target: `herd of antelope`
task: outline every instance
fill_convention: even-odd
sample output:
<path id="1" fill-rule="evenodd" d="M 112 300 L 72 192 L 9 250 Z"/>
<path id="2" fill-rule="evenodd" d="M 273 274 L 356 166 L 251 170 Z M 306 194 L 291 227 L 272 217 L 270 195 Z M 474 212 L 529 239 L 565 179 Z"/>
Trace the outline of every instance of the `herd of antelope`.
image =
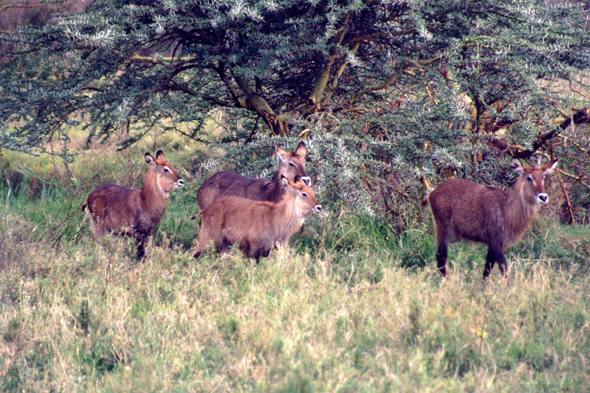
<path id="1" fill-rule="evenodd" d="M 292 236 L 300 230 L 308 216 L 323 211 L 311 187 L 311 181 L 305 169 L 307 148 L 304 142 L 300 142 L 295 152 L 287 152 L 277 146 L 276 153 L 280 161 L 279 168 L 273 179 L 253 179 L 231 172 L 219 172 L 205 181 L 197 193 L 200 210 L 192 218 L 201 217 L 198 244 L 193 257 L 198 258 L 211 243 L 218 253 L 228 253 L 231 245 L 236 244 L 250 258 L 267 257 L 277 245 L 287 247 Z M 436 258 L 439 272 L 445 277 L 449 243 L 463 240 L 484 243 L 488 248 L 483 279 L 488 277 L 494 265 L 498 263 L 501 273 L 506 275 L 507 265 L 504 252 L 519 241 L 532 222 L 540 207 L 549 201 L 544 188 L 544 177 L 553 173 L 557 165 L 556 159 L 542 166 L 525 166 L 517 159 L 513 159 L 511 166 L 520 176 L 510 191 L 485 186 L 463 179 L 451 179 L 437 187 L 422 200 L 421 205 L 430 205 L 438 243 Z M 89 196 L 82 209 L 88 208 L 92 223 L 93 239 L 98 239 L 108 232 L 121 236 L 130 236 L 136 239 L 138 260 L 145 258 L 145 244 L 154 231 L 166 210 L 170 193 L 185 183 L 160 149 L 154 159 L 149 153 L 145 154 L 146 163 L 150 165 L 142 188 L 131 189 L 111 184 L 100 185 Z"/>

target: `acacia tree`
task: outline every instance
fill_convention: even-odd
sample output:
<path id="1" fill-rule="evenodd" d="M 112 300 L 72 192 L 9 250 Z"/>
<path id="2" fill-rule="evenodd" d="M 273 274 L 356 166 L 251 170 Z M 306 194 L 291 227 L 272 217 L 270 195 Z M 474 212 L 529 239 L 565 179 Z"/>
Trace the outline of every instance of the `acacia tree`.
<path id="1" fill-rule="evenodd" d="M 353 167 L 381 173 L 394 162 L 400 166 L 443 171 L 468 166 L 478 168 L 492 147 L 524 159 L 549 146 L 573 123 L 586 123 L 584 73 L 590 68 L 588 9 L 578 1 L 492 0 L 462 1 L 308 1 L 240 0 L 205 2 L 190 0 L 137 1 L 96 0 L 81 15 L 62 15 L 43 28 L 24 28 L 14 33 L 1 35 L 3 41 L 16 44 L 1 68 L 0 109 L 1 147 L 27 151 L 42 150 L 47 139 L 62 139 L 67 154 L 68 126 L 84 119 L 90 138 L 107 138 L 123 129 L 127 138 L 121 141 L 121 149 L 138 140 L 154 126 L 175 130 L 193 138 L 203 138 L 200 127 L 213 109 L 224 108 L 225 122 L 237 139 L 254 145 L 265 135 L 286 136 L 294 134 L 314 138 L 325 153 L 337 152 L 343 163 L 351 149 L 361 148 Z M 580 91 L 576 97 L 563 91 Z M 334 167 L 339 176 L 347 171 Z M 249 125 L 248 133 L 237 125 Z M 581 136 L 580 147 L 588 142 Z"/>

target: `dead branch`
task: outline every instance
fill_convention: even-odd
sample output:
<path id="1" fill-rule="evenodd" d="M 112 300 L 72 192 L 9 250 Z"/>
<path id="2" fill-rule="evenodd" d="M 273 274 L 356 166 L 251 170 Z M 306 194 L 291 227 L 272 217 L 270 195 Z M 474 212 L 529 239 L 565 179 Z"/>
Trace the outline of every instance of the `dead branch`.
<path id="1" fill-rule="evenodd" d="M 558 170 L 557 173 L 561 188 L 565 198 L 567 206 L 572 225 L 576 223 L 575 218 L 573 213 L 573 209 L 571 205 L 570 199 L 565 187 L 563 180 L 561 176 L 560 170 Z"/>
<path id="2" fill-rule="evenodd" d="M 14 8 L 35 8 L 54 5 L 60 4 L 64 4 L 66 1 L 64 0 L 62 1 L 55 1 L 46 3 L 42 3 L 33 5 L 11 4 L 4 5 L 0 7 L 0 12 L 1 12 L 7 9 Z"/>
<path id="3" fill-rule="evenodd" d="M 585 183 L 582 179 L 582 177 L 574 175 L 560 169 L 559 168 L 559 172 L 564 175 L 577 181 L 581 184 L 590 189 L 590 184 Z"/>
<path id="4" fill-rule="evenodd" d="M 491 137 L 486 141 L 491 145 L 499 149 L 516 158 L 521 158 L 525 159 L 530 157 L 550 140 L 558 135 L 563 130 L 564 130 L 572 124 L 586 124 L 590 123 L 590 108 L 585 108 L 581 109 L 571 109 L 575 112 L 573 116 L 568 117 L 555 129 L 538 136 L 533 143 L 532 149 L 527 149 L 517 145 L 512 145 L 502 139 L 495 137 Z"/>

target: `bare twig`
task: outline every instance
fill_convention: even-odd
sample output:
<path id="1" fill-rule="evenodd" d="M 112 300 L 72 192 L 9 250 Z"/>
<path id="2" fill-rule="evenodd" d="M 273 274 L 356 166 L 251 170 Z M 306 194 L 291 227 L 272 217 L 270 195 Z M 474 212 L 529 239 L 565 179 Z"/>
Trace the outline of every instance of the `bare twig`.
<path id="1" fill-rule="evenodd" d="M 580 176 L 576 176 L 560 169 L 559 168 L 559 172 L 564 175 L 575 180 L 579 181 L 580 183 L 581 184 L 590 189 L 590 184 L 585 183 Z"/>
<path id="2" fill-rule="evenodd" d="M 560 171 L 558 169 L 557 173 L 558 177 L 566 202 L 571 221 L 572 224 L 575 224 L 575 218 L 573 213 L 573 209 L 571 205 L 569 196 L 564 185 L 563 179 L 562 179 Z"/>
<path id="3" fill-rule="evenodd" d="M 571 88 L 572 91 L 583 96 L 584 97 L 590 99 L 590 95 L 584 93 L 573 88 Z"/>
<path id="4" fill-rule="evenodd" d="M 487 143 L 499 149 L 516 158 L 528 158 L 532 155 L 549 141 L 559 135 L 560 131 L 564 130 L 573 124 L 585 124 L 590 123 L 590 108 L 585 108 L 581 109 L 575 109 L 573 116 L 567 117 L 557 128 L 545 133 L 539 135 L 533 142 L 532 149 L 527 149 L 517 145 L 512 145 L 502 139 L 496 137 L 486 138 Z"/>
<path id="5" fill-rule="evenodd" d="M 45 3 L 36 4 L 32 5 L 14 4 L 10 4 L 4 5 L 0 7 L 0 12 L 7 10 L 5 9 L 16 8 L 35 8 L 48 6 L 60 4 L 63 4 L 67 1 L 63 0 L 61 1 L 57 1 Z"/>

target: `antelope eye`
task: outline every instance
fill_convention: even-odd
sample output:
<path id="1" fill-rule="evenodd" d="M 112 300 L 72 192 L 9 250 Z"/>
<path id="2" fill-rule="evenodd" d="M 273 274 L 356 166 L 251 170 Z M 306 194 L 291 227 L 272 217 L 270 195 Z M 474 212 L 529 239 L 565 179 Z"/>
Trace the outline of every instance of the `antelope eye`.
<path id="1" fill-rule="evenodd" d="M 308 197 L 309 195 L 305 192 L 303 192 L 302 195 L 304 197 Z"/>
<path id="2" fill-rule="evenodd" d="M 171 171 L 168 167 L 164 167 L 163 169 L 165 173 L 166 172 L 170 173 Z"/>
<path id="3" fill-rule="evenodd" d="M 296 167 L 296 164 L 292 162 L 289 162 L 289 166 L 294 167 Z"/>
<path id="4" fill-rule="evenodd" d="M 527 179 L 529 182 L 533 182 L 533 178 L 530 176 L 528 176 Z"/>

